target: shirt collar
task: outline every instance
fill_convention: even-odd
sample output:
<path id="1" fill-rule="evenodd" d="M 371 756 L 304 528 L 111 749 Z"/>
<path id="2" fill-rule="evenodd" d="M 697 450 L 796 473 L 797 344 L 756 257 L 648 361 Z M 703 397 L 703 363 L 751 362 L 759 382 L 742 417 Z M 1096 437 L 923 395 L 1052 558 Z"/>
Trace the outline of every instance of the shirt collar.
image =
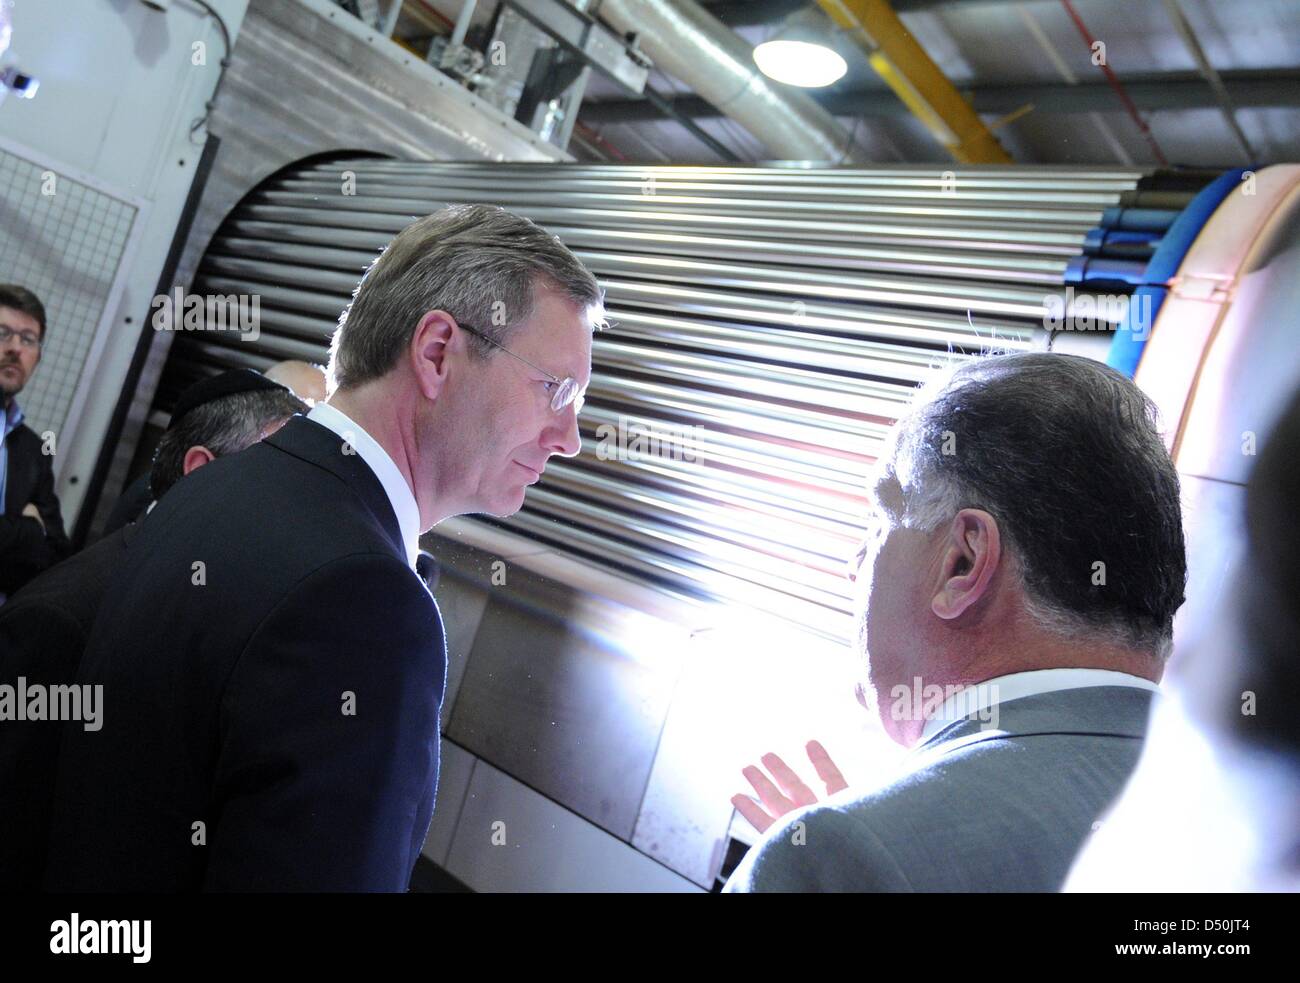
<path id="1" fill-rule="evenodd" d="M 357 423 L 341 411 L 325 402 L 316 404 L 307 414 L 307 418 L 331 430 L 348 442 L 380 481 L 396 515 L 410 566 L 415 570 L 419 552 L 420 520 L 418 506 L 414 494 L 389 454 Z"/>
<path id="2" fill-rule="evenodd" d="M 1007 674 L 969 686 L 947 697 L 926 721 L 917 747 L 922 746 L 944 728 L 991 706 L 1034 695 L 1072 689 L 1105 686 L 1120 686 L 1158 691 L 1159 687 L 1149 680 L 1119 671 L 1088 668 L 1056 668 Z"/>

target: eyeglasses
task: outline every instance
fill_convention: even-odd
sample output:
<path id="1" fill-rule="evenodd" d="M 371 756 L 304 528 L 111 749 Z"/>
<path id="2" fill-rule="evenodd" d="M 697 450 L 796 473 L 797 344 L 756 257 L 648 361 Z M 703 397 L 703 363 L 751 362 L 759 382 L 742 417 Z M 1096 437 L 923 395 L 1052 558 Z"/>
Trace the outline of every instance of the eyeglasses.
<path id="1" fill-rule="evenodd" d="M 543 384 L 552 396 L 550 405 L 554 412 L 560 413 L 572 403 L 575 407 L 575 412 L 581 412 L 585 400 L 575 379 L 571 377 L 559 378 L 505 347 L 481 331 L 463 323 L 457 322 L 462 329 L 476 336 L 547 377 L 548 381 Z"/>
<path id="2" fill-rule="evenodd" d="M 21 345 L 30 349 L 39 349 L 42 342 L 40 337 L 34 333 L 30 332 L 22 332 L 0 325 L 0 344 L 7 343 L 11 338 L 16 336 L 19 340 Z"/>

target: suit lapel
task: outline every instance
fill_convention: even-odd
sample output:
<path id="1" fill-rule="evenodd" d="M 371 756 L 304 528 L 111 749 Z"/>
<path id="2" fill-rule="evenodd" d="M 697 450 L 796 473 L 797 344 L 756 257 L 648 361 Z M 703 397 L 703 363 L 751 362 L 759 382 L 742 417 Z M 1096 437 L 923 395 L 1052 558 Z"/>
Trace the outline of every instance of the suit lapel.
<path id="1" fill-rule="evenodd" d="M 380 480 L 357 452 L 331 430 L 301 415 L 295 415 L 279 430 L 264 441 L 282 451 L 325 470 L 339 478 L 357 495 L 383 528 L 398 558 L 407 563 L 407 556 L 396 514 Z"/>

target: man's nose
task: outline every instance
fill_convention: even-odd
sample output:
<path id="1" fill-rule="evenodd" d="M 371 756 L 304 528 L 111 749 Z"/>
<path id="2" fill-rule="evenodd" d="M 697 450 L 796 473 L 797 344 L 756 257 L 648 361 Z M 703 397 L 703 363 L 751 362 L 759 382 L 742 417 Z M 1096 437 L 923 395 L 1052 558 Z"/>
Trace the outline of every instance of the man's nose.
<path id="1" fill-rule="evenodd" d="M 564 457 L 575 457 L 580 451 L 582 445 L 576 410 L 570 405 L 548 430 L 544 436 L 544 445 L 554 454 Z"/>

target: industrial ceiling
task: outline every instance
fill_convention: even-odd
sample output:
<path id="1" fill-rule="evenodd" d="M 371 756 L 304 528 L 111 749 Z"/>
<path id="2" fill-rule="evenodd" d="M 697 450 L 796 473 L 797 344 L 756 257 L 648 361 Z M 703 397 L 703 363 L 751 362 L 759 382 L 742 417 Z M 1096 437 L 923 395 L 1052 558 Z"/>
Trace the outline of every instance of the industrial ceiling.
<path id="1" fill-rule="evenodd" d="M 1300 155 L 1300 4 L 1288 0 L 963 0 L 897 0 L 892 5 L 918 43 L 989 124 L 1014 116 L 995 132 L 1016 163 L 1227 166 L 1274 163 Z M 593 73 L 569 149 L 578 159 L 670 163 L 715 163 L 727 157 L 643 98 L 631 98 L 610 80 Z M 851 133 L 864 161 L 938 163 L 950 158 L 873 70 L 865 54 L 850 47 L 848 74 L 812 96 Z M 687 118 L 741 162 L 771 159 L 764 145 L 683 83 L 654 67 L 649 80 Z M 774 35 L 792 12 L 811 4 L 797 0 L 705 1 L 703 6 L 752 46 Z M 404 0 L 394 37 L 422 52 L 436 34 L 446 34 L 461 8 L 460 0 Z M 1083 32 L 1103 43 L 1118 89 L 1104 75 Z M 474 24 L 486 27 L 496 4 L 479 4 Z M 1149 138 L 1125 105 L 1127 99 L 1150 131 Z M 1223 87 L 1207 78 L 1206 66 Z"/>

